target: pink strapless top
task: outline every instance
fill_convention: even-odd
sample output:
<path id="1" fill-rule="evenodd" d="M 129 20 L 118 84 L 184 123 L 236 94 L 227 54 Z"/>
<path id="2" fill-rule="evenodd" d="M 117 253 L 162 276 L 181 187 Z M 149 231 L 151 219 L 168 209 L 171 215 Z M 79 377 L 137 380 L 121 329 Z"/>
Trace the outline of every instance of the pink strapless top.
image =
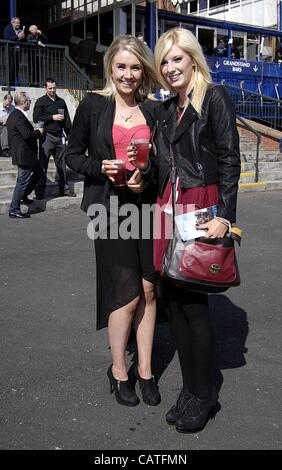
<path id="1" fill-rule="evenodd" d="M 126 168 L 130 170 L 134 170 L 136 168 L 128 162 L 127 152 L 126 150 L 128 146 L 132 140 L 134 138 L 138 139 L 151 138 L 151 130 L 149 126 L 145 124 L 141 124 L 130 128 L 125 128 L 121 126 L 114 124 L 112 130 L 113 142 L 115 151 L 115 155 L 116 159 L 124 159 L 127 163 Z"/>

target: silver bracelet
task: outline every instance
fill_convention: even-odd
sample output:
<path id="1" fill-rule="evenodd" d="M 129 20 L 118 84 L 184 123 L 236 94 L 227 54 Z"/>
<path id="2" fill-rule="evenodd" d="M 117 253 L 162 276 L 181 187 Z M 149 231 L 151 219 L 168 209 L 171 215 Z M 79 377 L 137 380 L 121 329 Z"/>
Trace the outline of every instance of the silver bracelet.
<path id="1" fill-rule="evenodd" d="M 144 170 L 139 170 L 141 175 L 144 175 L 148 173 L 151 169 L 151 162 L 152 161 L 148 160 L 148 167 Z"/>
<path id="2" fill-rule="evenodd" d="M 230 221 L 229 221 L 226 219 L 216 216 L 213 218 L 217 220 L 226 226 L 227 228 L 228 226 L 228 233 L 232 232 L 231 231 L 231 225 Z"/>

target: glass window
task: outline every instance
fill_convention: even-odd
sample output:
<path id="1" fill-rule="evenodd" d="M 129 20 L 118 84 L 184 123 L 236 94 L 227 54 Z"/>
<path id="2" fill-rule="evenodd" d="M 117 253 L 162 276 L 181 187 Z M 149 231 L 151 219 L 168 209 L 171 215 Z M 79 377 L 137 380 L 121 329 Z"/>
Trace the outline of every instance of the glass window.
<path id="1" fill-rule="evenodd" d="M 197 12 L 197 0 L 194 0 L 192 1 L 188 4 L 190 8 L 190 13 L 194 13 Z"/>
<path id="2" fill-rule="evenodd" d="M 72 12 L 71 5 L 71 0 L 66 0 L 61 3 L 61 18 L 65 18 L 69 16 L 71 16 L 71 10 Z"/>
<path id="3" fill-rule="evenodd" d="M 73 18 L 76 19 L 81 17 L 84 16 L 85 8 L 85 0 L 74 0 L 73 3 L 73 8 L 74 6 L 73 13 Z"/>
<path id="4" fill-rule="evenodd" d="M 210 8 L 215 7 L 221 6 L 229 3 L 229 0 L 210 0 Z"/>

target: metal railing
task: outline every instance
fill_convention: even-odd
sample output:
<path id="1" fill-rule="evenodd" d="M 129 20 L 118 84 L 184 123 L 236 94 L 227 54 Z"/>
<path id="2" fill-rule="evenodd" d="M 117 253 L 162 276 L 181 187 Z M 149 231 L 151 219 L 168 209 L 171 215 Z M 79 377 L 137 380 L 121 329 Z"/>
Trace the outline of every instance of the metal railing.
<path id="1" fill-rule="evenodd" d="M 252 126 L 248 123 L 242 117 L 237 115 L 237 119 L 243 124 L 246 129 L 252 132 L 256 135 L 257 141 L 256 153 L 255 166 L 255 182 L 257 183 L 259 180 L 259 154 L 260 150 L 261 136 L 259 132 Z"/>
<path id="2" fill-rule="evenodd" d="M 0 40 L 0 85 L 5 86 L 9 92 L 11 87 L 18 86 L 26 87 L 30 86 L 43 87 L 47 77 L 52 77 L 56 82 L 58 88 L 65 88 L 69 90 L 79 102 L 86 92 L 94 88 L 101 88 L 101 83 L 96 83 L 73 61 L 69 55 L 69 50 L 67 46 L 62 46 L 49 44 L 45 47 L 34 46 L 33 44 L 25 43 L 16 44 L 16 42 Z"/>
<path id="3" fill-rule="evenodd" d="M 257 121 L 275 129 L 282 130 L 282 100 L 275 99 L 271 97 L 260 94 L 253 91 L 231 85 L 224 83 L 224 84 L 234 103 L 238 116 Z"/>

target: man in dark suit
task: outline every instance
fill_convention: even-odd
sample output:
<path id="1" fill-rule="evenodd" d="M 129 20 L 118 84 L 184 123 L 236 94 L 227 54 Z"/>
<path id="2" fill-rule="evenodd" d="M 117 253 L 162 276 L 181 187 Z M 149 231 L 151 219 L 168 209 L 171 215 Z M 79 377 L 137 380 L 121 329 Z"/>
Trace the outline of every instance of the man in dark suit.
<path id="1" fill-rule="evenodd" d="M 9 116 L 7 120 L 7 126 L 10 145 L 10 153 L 12 157 L 12 163 L 18 166 L 18 175 L 17 180 L 9 210 L 9 216 L 13 218 L 26 218 L 31 216 L 28 214 L 23 214 L 20 209 L 20 203 L 22 202 L 28 205 L 32 203 L 32 199 L 28 199 L 28 195 L 32 192 L 40 178 L 44 175 L 44 171 L 40 165 L 37 156 L 38 150 L 37 145 L 37 141 L 43 132 L 43 128 L 34 130 L 32 125 L 28 120 L 26 112 L 29 110 L 31 101 L 27 93 L 23 92 L 16 92 L 14 97 L 15 109 Z"/>

